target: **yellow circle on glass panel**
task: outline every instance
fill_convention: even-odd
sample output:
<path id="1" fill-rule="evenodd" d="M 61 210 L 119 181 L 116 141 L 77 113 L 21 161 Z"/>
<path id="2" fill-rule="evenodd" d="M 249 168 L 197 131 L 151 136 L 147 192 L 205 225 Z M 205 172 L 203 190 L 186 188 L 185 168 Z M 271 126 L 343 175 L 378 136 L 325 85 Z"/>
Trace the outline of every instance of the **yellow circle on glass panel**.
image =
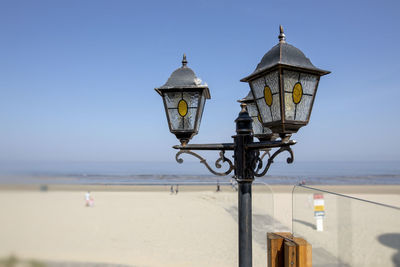
<path id="1" fill-rule="evenodd" d="M 264 91 L 264 99 L 266 103 L 269 107 L 272 105 L 272 100 L 273 100 L 272 96 L 272 92 L 269 86 L 265 86 Z"/>
<path id="2" fill-rule="evenodd" d="M 303 93 L 302 85 L 300 83 L 296 83 L 294 86 L 292 94 L 293 96 L 293 101 L 296 105 L 297 104 L 301 101 Z"/>
<path id="3" fill-rule="evenodd" d="M 186 115 L 188 111 L 188 106 L 185 100 L 184 101 L 183 99 L 179 101 L 178 106 L 178 111 L 179 115 L 183 117 L 186 116 Z"/>

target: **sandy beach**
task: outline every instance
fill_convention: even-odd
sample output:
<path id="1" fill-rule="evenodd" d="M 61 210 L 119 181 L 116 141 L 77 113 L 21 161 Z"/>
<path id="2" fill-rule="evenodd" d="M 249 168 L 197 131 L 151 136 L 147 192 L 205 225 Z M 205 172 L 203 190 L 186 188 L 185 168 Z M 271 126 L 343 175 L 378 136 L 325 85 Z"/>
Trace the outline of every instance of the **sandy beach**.
<path id="1" fill-rule="evenodd" d="M 86 264 L 91 267 L 96 263 L 132 266 L 237 266 L 237 193 L 230 186 L 221 186 L 221 192 L 216 192 L 216 186 L 179 186 L 178 194 L 170 192 L 170 186 L 115 186 L 49 185 L 46 191 L 40 191 L 38 186 L 3 186 L 0 191 L 0 258 L 6 258 L 12 255 L 27 260 L 32 259 L 54 264 L 69 262 L 70 266 Z M 292 186 L 270 186 L 256 185 L 253 190 L 253 266 L 266 266 L 266 233 L 272 231 L 292 231 L 292 211 L 299 222 L 293 225 L 295 233 L 300 233 L 318 249 L 325 249 L 331 258 L 338 254 L 337 243 L 355 248 L 363 243 L 366 236 L 373 239 L 388 233 L 399 233 L 400 228 L 397 222 L 390 221 L 399 219 L 399 212 L 393 216 L 387 216 L 391 211 L 374 209 L 379 218 L 385 217 L 385 226 L 377 220 L 370 235 L 361 234 L 356 230 L 340 226 L 340 230 L 354 233 L 351 244 L 344 244 L 342 240 L 334 240 L 338 237 L 337 224 L 343 225 L 337 218 L 329 220 L 337 215 L 337 210 L 346 205 L 326 194 L 326 231 L 322 232 L 324 238 L 315 234 L 313 216 L 309 206 L 311 192 L 297 192 L 296 197 L 295 211 L 292 210 Z M 324 189 L 399 206 L 400 200 L 400 186 L 320 186 Z M 362 209 L 356 204 L 351 204 L 345 214 L 352 214 L 351 219 L 364 230 L 371 228 L 371 223 L 355 218 L 366 218 L 357 214 L 357 210 L 368 213 L 369 207 Z M 393 263 L 398 251 L 383 244 L 380 252 Z M 89 189 L 94 199 L 94 207 L 85 207 L 85 193 Z M 320 244 L 322 240 L 326 240 L 326 244 Z M 353 255 L 355 259 L 363 255 Z"/>

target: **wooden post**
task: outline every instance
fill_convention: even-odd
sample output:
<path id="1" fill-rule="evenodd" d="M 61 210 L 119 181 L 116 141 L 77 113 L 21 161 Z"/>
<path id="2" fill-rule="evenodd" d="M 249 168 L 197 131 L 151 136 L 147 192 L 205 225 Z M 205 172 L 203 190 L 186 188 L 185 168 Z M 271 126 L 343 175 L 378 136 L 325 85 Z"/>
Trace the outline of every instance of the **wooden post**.
<path id="1" fill-rule="evenodd" d="M 284 261 L 284 248 L 283 244 L 285 238 L 292 238 L 292 234 L 288 232 L 278 232 L 276 233 L 267 233 L 267 238 L 268 260 L 268 267 L 283 267 Z"/>
<path id="2" fill-rule="evenodd" d="M 292 233 L 282 232 L 278 232 L 274 233 L 267 233 L 268 260 L 268 267 L 312 267 L 312 247 L 305 239 L 293 237 Z"/>
<path id="3" fill-rule="evenodd" d="M 298 267 L 312 267 L 312 246 L 305 240 L 301 238 L 296 238 L 296 237 L 292 239 L 296 244 L 297 264 Z"/>
<path id="4" fill-rule="evenodd" d="M 281 267 L 283 263 L 283 238 L 278 236 L 273 233 L 267 233 L 267 240 L 268 260 L 268 267 Z"/>
<path id="5" fill-rule="evenodd" d="M 297 261 L 296 250 L 296 244 L 293 242 L 289 241 L 285 241 L 284 244 L 284 267 L 297 267 Z"/>

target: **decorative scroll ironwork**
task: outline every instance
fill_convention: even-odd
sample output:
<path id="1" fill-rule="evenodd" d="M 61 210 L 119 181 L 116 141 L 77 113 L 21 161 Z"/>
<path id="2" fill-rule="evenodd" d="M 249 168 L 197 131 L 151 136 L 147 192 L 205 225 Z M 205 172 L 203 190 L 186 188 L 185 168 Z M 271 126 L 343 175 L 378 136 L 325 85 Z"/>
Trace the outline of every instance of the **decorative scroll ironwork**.
<path id="1" fill-rule="evenodd" d="M 260 158 L 260 152 L 258 151 L 256 155 L 255 161 L 255 165 L 257 165 L 254 171 L 254 175 L 257 177 L 261 177 L 265 175 L 269 169 L 275 157 L 279 154 L 285 151 L 288 151 L 290 155 L 286 160 L 288 164 L 289 164 L 293 163 L 294 159 L 294 155 L 292 150 L 290 146 L 282 146 L 276 151 L 272 154 L 272 157 L 269 152 L 270 151 L 265 151 L 264 153 Z M 267 164 L 262 172 L 258 172 L 263 168 L 263 159 L 268 153 L 269 157 Z"/>
<path id="2" fill-rule="evenodd" d="M 233 169 L 234 171 L 234 166 L 232 162 L 232 161 L 225 157 L 225 151 L 223 150 L 219 152 L 220 157 L 216 160 L 215 165 L 215 167 L 219 169 L 222 168 L 221 162 L 223 163 L 227 163 L 229 164 L 229 168 L 227 171 L 223 172 L 217 172 L 210 167 L 210 166 L 204 158 L 197 154 L 189 150 L 180 150 L 176 155 L 176 160 L 179 164 L 183 163 L 183 159 L 179 157 L 182 154 L 189 154 L 199 159 L 201 163 L 205 165 L 209 171 L 215 175 L 220 176 L 225 176 L 232 172 Z"/>
<path id="3" fill-rule="evenodd" d="M 180 156 L 185 153 L 193 156 L 199 159 L 200 163 L 204 164 L 211 173 L 218 176 L 225 176 L 231 173 L 235 168 L 235 167 L 231 160 L 225 157 L 225 148 L 228 150 L 232 150 L 234 145 L 233 143 L 219 144 L 188 145 L 184 147 L 178 146 L 174 146 L 175 149 L 179 149 L 175 158 L 178 163 L 183 163 L 183 160 Z M 268 171 L 276 156 L 285 151 L 286 151 L 290 154 L 287 159 L 287 163 L 291 164 L 294 160 L 294 155 L 290 145 L 295 145 L 295 141 L 290 140 L 289 142 L 265 142 L 251 143 L 246 148 L 255 152 L 249 159 L 250 160 L 247 164 L 250 168 L 251 176 L 260 177 L 264 176 Z M 222 168 L 222 163 L 228 163 L 229 169 L 224 172 L 218 172 L 211 167 L 203 157 L 192 151 L 193 150 L 220 150 L 219 157 L 215 163 L 215 167 L 219 169 Z M 275 147 L 280 148 L 271 155 L 271 149 Z M 265 165 L 263 161 L 268 154 L 268 160 Z"/>
<path id="4" fill-rule="evenodd" d="M 260 158 L 260 151 L 256 151 L 256 152 L 253 165 L 251 166 L 256 166 L 256 170 L 255 168 L 254 173 L 258 173 L 261 168 L 262 170 L 263 164 L 263 160 L 266 155 L 268 155 L 269 159 L 271 157 L 270 150 L 271 149 L 266 149 Z"/>

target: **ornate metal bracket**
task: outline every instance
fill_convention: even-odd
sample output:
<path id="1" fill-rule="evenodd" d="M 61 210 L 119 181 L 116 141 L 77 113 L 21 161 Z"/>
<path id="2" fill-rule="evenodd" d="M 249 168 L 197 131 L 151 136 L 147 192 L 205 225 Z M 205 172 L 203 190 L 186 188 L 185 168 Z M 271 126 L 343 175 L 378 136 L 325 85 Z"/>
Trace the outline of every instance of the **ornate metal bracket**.
<path id="1" fill-rule="evenodd" d="M 230 150 L 234 150 L 236 144 L 232 143 L 219 143 L 215 144 L 189 144 L 184 146 L 180 145 L 172 147 L 179 150 L 176 155 L 176 161 L 179 163 L 183 163 L 183 159 L 179 156 L 185 153 L 193 156 L 199 159 L 201 163 L 205 165 L 209 171 L 215 175 L 221 176 L 225 176 L 231 173 L 235 168 L 234 163 L 224 156 L 225 151 Z M 270 166 L 277 155 L 284 151 L 288 151 L 291 155 L 287 159 L 287 163 L 292 163 L 294 159 L 293 152 L 291 148 L 292 145 L 297 144 L 295 140 L 288 140 L 284 141 L 280 140 L 274 141 L 254 142 L 247 145 L 245 149 L 251 151 L 255 151 L 255 157 L 252 157 L 249 162 L 251 171 L 256 177 L 263 177 L 268 171 Z M 211 167 L 203 157 L 193 152 L 193 150 L 220 150 L 220 156 L 215 163 L 215 167 L 219 169 L 222 167 L 221 163 L 229 163 L 229 169 L 225 172 L 218 172 L 211 168 Z M 263 171 L 261 171 L 264 166 L 263 159 L 267 154 L 269 158 Z M 270 150 L 274 148 L 280 148 L 271 155 Z M 260 152 L 265 152 L 261 155 L 260 157 Z"/>
<path id="2" fill-rule="evenodd" d="M 269 152 L 270 151 L 265 151 L 263 155 L 260 158 L 260 152 L 258 151 L 256 155 L 255 162 L 256 168 L 254 171 L 254 176 L 259 177 L 261 177 L 265 175 L 268 171 L 275 157 L 282 152 L 287 151 L 291 154 L 290 155 L 286 160 L 288 164 L 289 164 L 293 163 L 294 159 L 294 155 L 292 150 L 290 146 L 282 146 L 276 151 L 272 154 L 272 157 Z M 262 172 L 258 172 L 263 168 L 263 159 L 268 153 L 269 157 L 267 164 Z"/>
<path id="3" fill-rule="evenodd" d="M 260 151 L 256 151 L 256 152 L 252 167 L 253 166 L 256 166 L 256 170 L 255 168 L 254 173 L 258 173 L 259 171 L 263 166 L 263 160 L 266 155 L 268 155 L 269 159 L 271 157 L 270 150 L 271 149 L 264 150 L 264 152 L 260 157 Z"/>
<path id="4" fill-rule="evenodd" d="M 223 172 L 217 172 L 211 168 L 205 159 L 199 155 L 189 150 L 180 150 L 176 155 L 176 160 L 179 164 L 183 163 L 183 159 L 179 157 L 182 154 L 189 154 L 199 159 L 201 163 L 205 165 L 209 171 L 215 175 L 220 176 L 225 176 L 232 172 L 233 169 L 234 171 L 234 166 L 232 162 L 227 158 L 225 156 L 225 151 L 221 150 L 219 154 L 221 156 L 216 160 L 215 165 L 215 167 L 219 169 L 222 168 L 221 162 L 223 163 L 227 162 L 229 164 L 229 168 L 227 171 Z"/>

